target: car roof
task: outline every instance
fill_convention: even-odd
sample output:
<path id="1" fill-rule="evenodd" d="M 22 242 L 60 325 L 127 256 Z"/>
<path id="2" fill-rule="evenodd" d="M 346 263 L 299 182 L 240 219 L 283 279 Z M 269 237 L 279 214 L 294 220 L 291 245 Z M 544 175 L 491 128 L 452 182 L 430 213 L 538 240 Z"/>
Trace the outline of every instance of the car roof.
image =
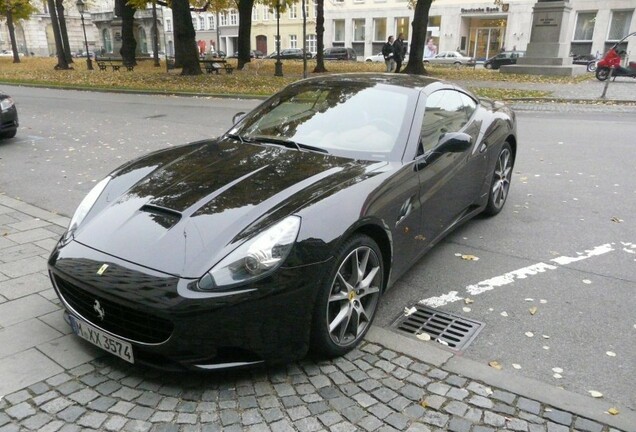
<path id="1" fill-rule="evenodd" d="M 426 88 L 427 92 L 436 90 L 440 88 L 455 88 L 452 84 L 441 80 L 420 75 L 385 73 L 343 73 L 314 77 L 299 81 L 296 83 L 324 83 L 326 84 L 334 82 L 369 83 L 378 83 L 402 87 L 420 91 Z"/>

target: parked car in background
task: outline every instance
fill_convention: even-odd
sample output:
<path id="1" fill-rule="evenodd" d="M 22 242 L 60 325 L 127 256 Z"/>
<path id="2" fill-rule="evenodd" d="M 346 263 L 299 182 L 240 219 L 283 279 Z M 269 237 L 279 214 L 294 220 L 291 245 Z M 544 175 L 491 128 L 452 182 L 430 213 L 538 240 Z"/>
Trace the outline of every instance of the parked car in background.
<path id="1" fill-rule="evenodd" d="M 11 138 L 16 135 L 18 126 L 19 126 L 17 109 L 13 100 L 9 95 L 0 92 L 0 138 Z"/>
<path id="2" fill-rule="evenodd" d="M 466 56 L 456 51 L 444 51 L 431 58 L 425 58 L 423 61 L 424 65 L 430 64 L 453 65 L 459 66 L 460 65 L 467 65 L 471 66 L 475 65 L 475 61 L 473 57 Z"/>
<path id="3" fill-rule="evenodd" d="M 501 66 L 506 65 L 516 64 L 519 57 L 523 57 L 525 55 L 525 51 L 504 51 L 488 59 L 484 63 L 484 67 L 487 69 L 499 69 Z"/>
<path id="4" fill-rule="evenodd" d="M 365 58 L 365 62 L 379 62 L 384 63 L 385 61 L 384 57 L 381 52 L 376 54 Z M 403 61 L 403 64 L 407 63 L 409 58 L 408 54 L 407 53 Z"/>
<path id="5" fill-rule="evenodd" d="M 572 59 L 573 64 L 581 65 L 585 65 L 588 72 L 592 72 L 596 71 L 598 59 L 594 55 L 590 54 L 586 54 L 584 55 L 574 55 Z"/>
<path id="6" fill-rule="evenodd" d="M 98 182 L 82 202 L 48 260 L 49 275 L 74 334 L 131 363 L 143 363 L 162 368 L 209 370 L 288 361 L 304 356 L 309 348 L 320 357 L 343 356 L 364 339 L 384 294 L 425 253 L 449 233 L 478 214 L 494 216 L 504 208 L 512 177 L 517 144 L 515 115 L 508 106 L 478 97 L 456 85 L 417 75 L 368 73 L 318 76 L 291 84 L 248 113 L 237 113 L 233 127 L 222 136 L 160 150 L 123 165 Z"/>
<path id="7" fill-rule="evenodd" d="M 357 54 L 353 48 L 335 47 L 331 47 L 333 48 L 328 48 L 324 50 L 323 59 L 328 60 L 353 60 L 353 61 L 357 60 Z"/>
<path id="8" fill-rule="evenodd" d="M 1 50 L 0 53 L 0 57 L 13 57 L 13 52 L 10 50 Z M 24 53 L 20 52 L 17 54 L 20 56 L 24 56 Z"/>
<path id="9" fill-rule="evenodd" d="M 223 51 L 217 51 L 213 50 L 208 53 L 208 57 L 217 58 L 224 58 L 226 57 L 226 53 Z"/>
<path id="10" fill-rule="evenodd" d="M 280 51 L 280 59 L 303 59 L 303 49 L 295 48 L 287 48 L 289 49 L 284 49 Z M 267 58 L 271 58 L 276 59 L 278 55 L 278 51 L 274 51 L 267 56 Z M 310 53 L 308 53 L 304 56 L 308 59 L 312 58 Z"/>

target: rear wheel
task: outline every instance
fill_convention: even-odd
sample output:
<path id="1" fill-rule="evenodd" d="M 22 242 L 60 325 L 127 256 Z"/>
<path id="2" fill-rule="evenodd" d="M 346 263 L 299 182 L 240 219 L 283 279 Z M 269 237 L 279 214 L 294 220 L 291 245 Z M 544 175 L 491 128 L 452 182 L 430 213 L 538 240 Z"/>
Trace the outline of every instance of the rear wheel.
<path id="1" fill-rule="evenodd" d="M 364 235 L 356 235 L 350 239 L 340 248 L 328 277 L 318 295 L 312 323 L 312 350 L 319 356 L 334 357 L 343 355 L 355 347 L 362 339 L 368 330 L 375 315 L 383 287 L 384 275 L 383 263 L 381 251 L 373 239 Z"/>
<path id="2" fill-rule="evenodd" d="M 508 142 L 505 142 L 501 150 L 496 163 L 491 184 L 488 204 L 484 211 L 485 215 L 493 216 L 497 214 L 502 210 L 507 198 L 511 181 L 514 159 L 511 148 Z"/>
<path id="3" fill-rule="evenodd" d="M 491 63 L 487 63 L 483 66 L 487 69 L 492 69 L 492 65 Z"/>
<path id="4" fill-rule="evenodd" d="M 17 129 L 13 129 L 15 130 L 4 132 L 3 131 L 0 135 L 0 137 L 5 138 L 14 138 L 17 133 Z"/>
<path id="5" fill-rule="evenodd" d="M 597 68 L 597 63 L 596 61 L 592 61 L 587 64 L 587 71 L 590 72 L 595 72 Z"/>
<path id="6" fill-rule="evenodd" d="M 608 79 L 610 74 L 610 69 L 606 67 L 596 68 L 596 78 L 601 81 L 604 81 Z"/>

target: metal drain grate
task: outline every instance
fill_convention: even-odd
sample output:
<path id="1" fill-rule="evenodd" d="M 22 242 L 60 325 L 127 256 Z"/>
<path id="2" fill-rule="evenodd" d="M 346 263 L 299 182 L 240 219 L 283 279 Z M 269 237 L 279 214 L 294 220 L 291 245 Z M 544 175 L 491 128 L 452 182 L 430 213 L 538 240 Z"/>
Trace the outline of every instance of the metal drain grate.
<path id="1" fill-rule="evenodd" d="M 475 338 L 484 325 L 483 323 L 456 315 L 416 304 L 411 308 L 406 309 L 411 310 L 416 309 L 416 311 L 408 315 L 401 315 L 392 325 L 401 331 L 416 336 L 423 333 L 427 333 L 434 340 L 454 350 L 458 351 L 467 347 Z"/>

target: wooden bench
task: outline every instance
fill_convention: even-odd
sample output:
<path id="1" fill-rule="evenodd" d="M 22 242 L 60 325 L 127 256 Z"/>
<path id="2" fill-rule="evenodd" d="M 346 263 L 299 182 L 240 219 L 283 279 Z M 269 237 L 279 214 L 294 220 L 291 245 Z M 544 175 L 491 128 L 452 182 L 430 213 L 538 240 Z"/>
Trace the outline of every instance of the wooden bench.
<path id="1" fill-rule="evenodd" d="M 208 74 L 214 73 L 219 74 L 219 70 L 225 70 L 226 74 L 230 74 L 234 71 L 234 67 L 226 62 L 226 60 L 222 59 L 204 59 L 199 62 L 204 66 L 205 70 Z"/>
<path id="2" fill-rule="evenodd" d="M 105 71 L 109 67 L 114 71 L 119 71 L 123 66 L 129 71 L 134 71 L 134 65 L 125 65 L 122 59 L 112 59 L 98 58 L 95 60 L 100 70 Z"/>

